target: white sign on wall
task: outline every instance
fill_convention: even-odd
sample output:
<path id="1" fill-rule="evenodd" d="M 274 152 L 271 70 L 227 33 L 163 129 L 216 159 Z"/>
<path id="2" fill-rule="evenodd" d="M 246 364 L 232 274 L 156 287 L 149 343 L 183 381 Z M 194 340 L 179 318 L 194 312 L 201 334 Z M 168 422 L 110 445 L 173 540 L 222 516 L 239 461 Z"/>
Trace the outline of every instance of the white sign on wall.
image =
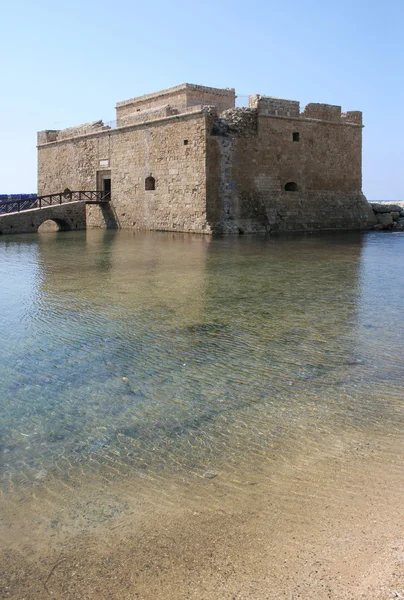
<path id="1" fill-rule="evenodd" d="M 109 159 L 103 159 L 99 161 L 99 166 L 104 167 L 109 167 Z"/>

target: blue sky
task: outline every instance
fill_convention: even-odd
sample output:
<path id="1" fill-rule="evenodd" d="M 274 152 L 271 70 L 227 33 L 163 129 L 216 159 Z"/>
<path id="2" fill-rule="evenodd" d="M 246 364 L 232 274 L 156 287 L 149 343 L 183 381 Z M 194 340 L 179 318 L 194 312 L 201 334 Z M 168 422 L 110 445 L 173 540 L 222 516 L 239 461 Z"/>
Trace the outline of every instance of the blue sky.
<path id="1" fill-rule="evenodd" d="M 0 79 L 1 83 L 0 106 L 2 118 L 0 153 L 1 176 L 0 193 L 36 192 L 36 131 L 43 129 L 62 128 L 97 119 L 113 120 L 115 102 L 186 82 L 218 87 L 235 87 L 239 96 L 258 93 L 300 100 L 302 108 L 307 102 L 322 102 L 342 105 L 342 110 L 362 110 L 364 114 L 363 189 L 369 199 L 404 199 L 404 190 L 401 180 L 404 169 L 404 48 L 401 31 L 404 21 L 404 0 L 343 0 L 339 2 L 324 0 L 259 0 L 246 2 L 223 0 L 206 0 L 202 3 L 182 0 L 140 2 L 125 0 L 69 0 L 46 0 L 16 1 L 4 5 L 1 12 Z"/>

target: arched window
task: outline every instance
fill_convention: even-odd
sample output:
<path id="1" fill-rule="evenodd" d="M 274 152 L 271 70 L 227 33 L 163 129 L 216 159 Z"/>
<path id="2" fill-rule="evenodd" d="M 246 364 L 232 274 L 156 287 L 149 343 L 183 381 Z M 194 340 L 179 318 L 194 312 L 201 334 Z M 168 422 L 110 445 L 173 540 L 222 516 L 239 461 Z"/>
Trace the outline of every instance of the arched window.
<path id="1" fill-rule="evenodd" d="M 298 191 L 298 185 L 294 182 L 287 182 L 285 186 L 285 191 Z"/>
<path id="2" fill-rule="evenodd" d="M 145 179 L 145 189 L 146 191 L 155 190 L 155 180 L 151 175 Z"/>

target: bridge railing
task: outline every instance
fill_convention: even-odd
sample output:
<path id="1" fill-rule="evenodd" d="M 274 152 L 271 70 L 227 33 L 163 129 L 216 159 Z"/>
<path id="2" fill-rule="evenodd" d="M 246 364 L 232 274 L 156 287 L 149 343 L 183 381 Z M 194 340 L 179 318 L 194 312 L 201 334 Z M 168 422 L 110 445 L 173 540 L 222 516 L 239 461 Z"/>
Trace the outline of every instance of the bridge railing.
<path id="1" fill-rule="evenodd" d="M 30 199 L 12 201 L 11 200 L 0 202 L 0 214 L 10 213 L 14 212 L 18 212 L 35 208 L 37 208 L 37 198 Z"/>
<path id="2" fill-rule="evenodd" d="M 81 201 L 97 203 L 110 201 L 110 193 L 101 191 L 92 191 L 94 190 L 86 191 L 81 190 L 79 191 L 73 191 L 67 190 L 61 193 L 41 196 L 37 196 L 38 208 L 42 208 L 46 206 L 52 206 L 56 204 L 61 204 L 69 202 L 76 202 Z"/>
<path id="3" fill-rule="evenodd" d="M 42 208 L 73 202 L 82 201 L 95 204 L 108 202 L 111 200 L 111 196 L 109 192 L 97 191 L 92 190 L 88 191 L 73 191 L 67 190 L 64 192 L 54 194 L 39 196 L 35 198 L 21 200 L 0 202 L 0 214 L 19 212 L 26 210 L 38 208 Z"/>

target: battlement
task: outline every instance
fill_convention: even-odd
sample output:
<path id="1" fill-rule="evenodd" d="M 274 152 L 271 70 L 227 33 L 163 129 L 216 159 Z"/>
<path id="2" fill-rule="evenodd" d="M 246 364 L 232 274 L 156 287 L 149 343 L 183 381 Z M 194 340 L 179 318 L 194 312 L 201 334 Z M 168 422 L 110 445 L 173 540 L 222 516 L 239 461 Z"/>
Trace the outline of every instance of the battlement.
<path id="1" fill-rule="evenodd" d="M 275 97 L 263 96 L 256 94 L 249 96 L 249 108 L 256 108 L 259 115 L 276 116 L 299 117 L 300 105 L 298 101 L 283 99 Z"/>
<path id="2" fill-rule="evenodd" d="M 189 108 L 193 106 L 215 105 L 219 113 L 235 106 L 235 89 L 224 89 L 207 87 L 193 84 L 186 83 L 180 85 L 153 93 L 144 95 L 116 103 L 116 117 L 118 127 L 122 125 L 121 120 L 127 115 L 170 105 L 178 108 L 179 112 L 184 112 L 181 109 Z"/>
<path id="3" fill-rule="evenodd" d="M 346 124 L 351 124 L 362 125 L 362 113 L 359 111 L 349 111 L 345 113 L 341 113 L 341 106 L 318 103 L 308 103 L 302 112 L 300 112 L 300 102 L 292 100 L 266 96 L 262 96 L 258 94 L 249 95 L 249 107 L 257 109 L 258 116 L 272 116 L 307 119 L 325 121 Z"/>
<path id="4" fill-rule="evenodd" d="M 193 84 L 186 83 L 116 103 L 116 124 L 118 128 L 150 122 L 176 116 L 180 117 L 204 110 L 208 110 L 212 116 L 236 110 L 224 116 L 223 123 L 215 128 L 222 133 L 226 129 L 227 133 L 243 131 L 243 135 L 247 132 L 255 134 L 257 127 L 253 125 L 254 119 L 265 116 L 295 119 L 303 119 L 350 125 L 362 126 L 362 113 L 358 111 L 341 112 L 341 106 L 321 103 L 308 103 L 301 113 L 299 101 L 255 94 L 249 96 L 249 109 L 253 113 L 244 113 L 235 107 L 235 88 L 215 88 Z M 46 130 L 38 132 L 37 142 L 38 146 L 71 138 L 109 130 L 111 127 L 100 120 L 61 130 Z M 240 121 L 236 128 L 235 121 Z"/>
<path id="5" fill-rule="evenodd" d="M 306 105 L 306 106 L 301 116 L 304 118 L 320 120 L 337 122 L 341 122 L 341 107 L 336 105 L 331 105 L 319 103 L 310 103 Z"/>
<path id="6" fill-rule="evenodd" d="M 341 118 L 342 122 L 349 123 L 353 123 L 358 125 L 362 125 L 363 123 L 363 116 L 361 111 L 347 111 L 349 112 L 341 113 Z"/>

